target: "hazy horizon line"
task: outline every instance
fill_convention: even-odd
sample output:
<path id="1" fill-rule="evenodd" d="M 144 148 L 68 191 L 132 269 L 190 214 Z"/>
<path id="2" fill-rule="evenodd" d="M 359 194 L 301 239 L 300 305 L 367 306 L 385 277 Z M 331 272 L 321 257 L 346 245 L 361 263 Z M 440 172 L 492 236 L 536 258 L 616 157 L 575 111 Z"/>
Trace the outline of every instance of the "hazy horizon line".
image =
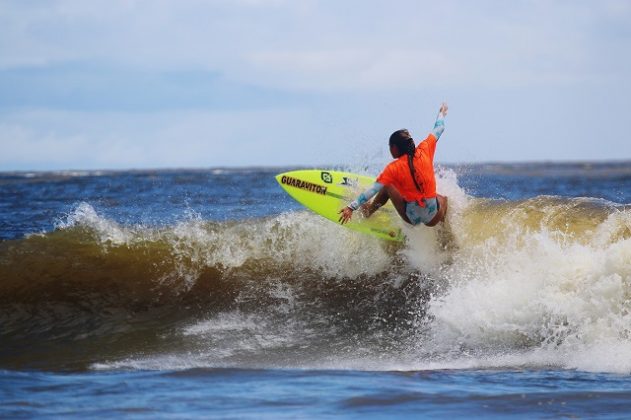
<path id="1" fill-rule="evenodd" d="M 313 165 L 305 164 L 286 165 L 288 164 L 276 165 L 263 165 L 259 164 L 247 165 L 203 166 L 155 166 L 139 167 L 117 168 L 80 168 L 76 167 L 64 168 L 34 169 L 4 169 L 0 168 L 0 174 L 37 173 L 85 172 L 91 173 L 104 172 L 108 173 L 123 172 L 182 171 L 233 170 L 256 169 L 287 169 L 291 168 L 302 169 L 329 169 L 338 170 L 347 166 L 347 164 L 317 164 Z M 631 165 L 631 159 L 625 158 L 621 159 L 595 159 L 591 160 L 577 159 L 557 160 L 559 159 L 533 160 L 494 160 L 474 162 L 442 162 L 434 164 L 438 167 L 443 166 L 449 167 L 470 166 L 492 166 L 551 165 L 598 165 Z"/>

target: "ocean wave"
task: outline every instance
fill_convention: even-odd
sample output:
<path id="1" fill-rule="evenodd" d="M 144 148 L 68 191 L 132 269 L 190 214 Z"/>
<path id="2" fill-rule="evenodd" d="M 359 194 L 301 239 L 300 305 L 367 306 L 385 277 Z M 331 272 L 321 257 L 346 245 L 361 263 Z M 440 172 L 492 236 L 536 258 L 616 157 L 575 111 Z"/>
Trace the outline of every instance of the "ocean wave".
<path id="1" fill-rule="evenodd" d="M 97 213 L 89 203 L 81 203 L 57 224 L 54 231 L 0 243 L 0 313 L 6 350 L 41 341 L 107 340 L 109 347 L 83 356 L 79 360 L 101 360 L 95 367 L 261 366 L 414 369 L 430 366 L 461 367 L 552 365 L 590 370 L 631 371 L 630 349 L 631 277 L 631 208 L 602 200 L 545 196 L 519 201 L 476 199 L 465 195 L 447 172 L 439 180 L 450 199 L 449 221 L 439 229 L 406 228 L 407 242 L 401 246 L 349 231 L 306 211 L 235 222 L 209 222 L 192 213 L 174 225 L 159 227 L 122 225 Z"/>

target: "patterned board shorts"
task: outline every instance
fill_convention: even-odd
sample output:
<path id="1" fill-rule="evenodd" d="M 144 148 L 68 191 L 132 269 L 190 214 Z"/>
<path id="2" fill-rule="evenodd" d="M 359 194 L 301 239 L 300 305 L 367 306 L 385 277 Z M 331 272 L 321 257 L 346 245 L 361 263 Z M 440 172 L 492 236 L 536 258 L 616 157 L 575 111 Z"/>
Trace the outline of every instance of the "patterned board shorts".
<path id="1" fill-rule="evenodd" d="M 417 202 L 406 202 L 406 215 L 413 225 L 417 225 L 421 223 L 426 224 L 430 222 L 435 216 L 438 212 L 439 206 L 437 198 L 432 198 L 428 199 L 423 199 L 424 204 L 425 202 L 425 207 L 421 207 Z"/>

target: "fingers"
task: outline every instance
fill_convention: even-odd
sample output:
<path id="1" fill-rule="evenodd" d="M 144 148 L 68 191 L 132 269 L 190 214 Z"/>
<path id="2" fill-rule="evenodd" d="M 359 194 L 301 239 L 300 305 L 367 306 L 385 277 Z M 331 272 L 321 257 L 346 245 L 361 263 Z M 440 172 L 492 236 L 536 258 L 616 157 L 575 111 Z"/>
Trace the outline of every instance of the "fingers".
<path id="1" fill-rule="evenodd" d="M 344 224 L 350 220 L 352 216 L 352 209 L 351 209 L 347 207 L 344 208 L 338 212 L 338 214 L 342 214 L 339 219 L 338 221 L 342 224 Z"/>

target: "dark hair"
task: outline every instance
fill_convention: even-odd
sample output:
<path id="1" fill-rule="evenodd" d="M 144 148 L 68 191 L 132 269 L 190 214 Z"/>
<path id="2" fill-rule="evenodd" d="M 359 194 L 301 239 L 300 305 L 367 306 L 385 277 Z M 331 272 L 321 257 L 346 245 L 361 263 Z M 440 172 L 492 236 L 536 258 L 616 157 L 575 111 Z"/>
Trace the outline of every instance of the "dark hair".
<path id="1" fill-rule="evenodd" d="M 412 178 L 417 189 L 421 192 L 423 191 L 418 182 L 416 178 L 413 162 L 416 147 L 413 139 L 407 129 L 400 129 L 391 134 L 389 141 L 389 146 L 395 145 L 400 152 L 407 155 L 408 159 L 408 164 Z"/>
<path id="2" fill-rule="evenodd" d="M 414 155 L 415 147 L 413 139 L 407 129 L 400 129 L 391 134 L 389 141 L 389 145 L 395 145 L 401 153 L 409 155 Z"/>

